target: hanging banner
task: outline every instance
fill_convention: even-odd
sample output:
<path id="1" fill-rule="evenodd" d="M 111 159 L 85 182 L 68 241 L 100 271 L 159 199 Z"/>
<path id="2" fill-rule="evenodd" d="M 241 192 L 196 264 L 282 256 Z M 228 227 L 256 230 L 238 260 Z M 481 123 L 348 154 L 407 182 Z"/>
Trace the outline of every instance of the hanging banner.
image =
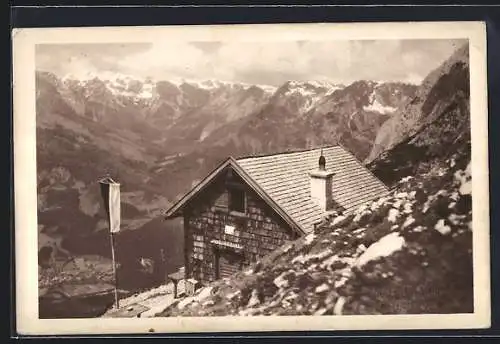
<path id="1" fill-rule="evenodd" d="M 116 233 L 120 231 L 120 184 L 113 181 L 111 178 L 108 177 L 100 181 L 101 187 L 101 194 L 103 198 L 104 202 L 105 209 L 107 216 L 109 227 L 111 233 Z"/>

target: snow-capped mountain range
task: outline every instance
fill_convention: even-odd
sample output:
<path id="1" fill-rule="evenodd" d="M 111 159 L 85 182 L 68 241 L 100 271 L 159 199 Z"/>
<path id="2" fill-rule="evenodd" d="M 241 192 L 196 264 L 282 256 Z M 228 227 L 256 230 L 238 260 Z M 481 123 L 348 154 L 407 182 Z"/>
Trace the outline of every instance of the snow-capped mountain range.
<path id="1" fill-rule="evenodd" d="M 347 86 L 328 81 L 288 81 L 278 87 L 267 85 L 254 85 L 243 83 L 215 80 L 192 80 L 184 79 L 158 80 L 111 72 L 72 74 L 59 78 L 48 72 L 38 72 L 39 80 L 50 83 L 62 100 L 81 116 L 91 118 L 93 122 L 119 123 L 121 127 L 140 131 L 140 127 L 147 127 L 147 135 L 159 142 L 165 142 L 168 133 L 169 140 L 185 141 L 187 145 L 196 141 L 203 141 L 209 137 L 212 132 L 230 122 L 240 120 L 267 108 L 280 108 L 292 117 L 325 114 L 337 106 L 339 97 L 354 90 L 352 85 Z M 359 112 L 373 114 L 377 117 L 389 115 L 397 111 L 400 106 L 415 87 L 411 85 L 362 81 L 359 85 L 364 85 L 362 99 L 352 93 L 343 103 L 355 104 L 352 109 L 342 110 L 341 116 L 346 112 L 352 117 Z M 54 112 L 45 112 L 43 106 L 39 114 L 39 126 L 52 126 L 61 119 L 54 118 Z M 45 91 L 42 86 L 38 93 Z M 386 92 L 389 86 L 391 92 Z"/>
<path id="2" fill-rule="evenodd" d="M 244 91 L 254 88 L 261 90 L 266 94 L 273 95 L 279 88 L 283 97 L 300 97 L 305 99 L 301 112 L 307 112 L 320 100 L 345 87 L 345 85 L 323 80 L 297 81 L 288 81 L 280 87 L 269 85 L 217 80 L 200 80 L 173 78 L 168 80 L 155 80 L 151 78 L 143 78 L 121 73 L 104 71 L 99 73 L 89 72 L 78 74 L 68 74 L 61 77 L 62 84 L 69 87 L 77 85 L 88 90 L 86 95 L 90 97 L 92 90 L 92 85 L 98 82 L 102 82 L 108 91 L 114 96 L 132 98 L 137 102 L 154 98 L 158 96 L 157 86 L 158 82 L 167 82 L 179 88 L 189 86 L 210 92 L 215 92 L 222 89 L 237 91 Z M 376 112 L 384 114 L 390 114 L 396 111 L 397 107 L 381 104 L 380 100 L 376 98 L 377 89 L 382 83 L 368 82 L 375 87 L 369 97 L 369 103 L 363 107 L 365 111 Z M 396 96 L 400 90 L 395 90 Z"/>
<path id="3" fill-rule="evenodd" d="M 114 95 L 118 96 L 135 97 L 139 99 L 149 99 L 155 97 L 155 85 L 160 81 L 166 80 L 156 80 L 152 78 L 146 78 L 134 76 L 127 74 L 105 71 L 97 73 L 93 72 L 88 72 L 80 74 L 67 74 L 60 78 L 62 82 L 68 84 L 72 84 L 76 83 L 83 87 L 88 86 L 91 81 L 99 80 L 103 82 L 109 91 Z M 187 85 L 201 89 L 211 91 L 223 88 L 239 90 L 246 90 L 252 87 L 256 87 L 268 93 L 272 93 L 276 90 L 276 86 L 266 85 L 258 85 L 236 82 L 209 79 L 205 80 L 198 80 L 179 78 L 171 78 L 166 81 L 178 87 L 182 87 L 182 85 Z"/>
<path id="4" fill-rule="evenodd" d="M 212 80 L 158 80 L 115 73 L 89 73 L 59 77 L 51 73 L 38 71 L 36 75 L 37 111 L 37 157 L 39 196 L 39 224 L 53 234 L 62 231 L 70 251 L 73 244 L 85 251 L 99 254 L 100 239 L 92 235 L 103 227 L 96 215 L 101 210 L 99 191 L 95 185 L 95 179 L 109 172 L 123 184 L 123 224 L 125 230 L 155 228 L 154 217 L 228 156 L 237 156 L 305 148 L 311 145 L 341 143 L 362 159 L 368 153 L 380 125 L 393 115 L 385 108 L 398 109 L 410 99 L 415 91 L 415 85 L 361 81 L 346 86 L 326 81 L 289 81 L 277 87 Z"/>

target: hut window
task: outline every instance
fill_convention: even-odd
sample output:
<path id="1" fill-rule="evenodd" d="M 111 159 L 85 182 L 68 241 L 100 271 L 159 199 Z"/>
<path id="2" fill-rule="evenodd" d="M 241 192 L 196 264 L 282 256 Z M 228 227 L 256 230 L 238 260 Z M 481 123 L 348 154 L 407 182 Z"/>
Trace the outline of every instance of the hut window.
<path id="1" fill-rule="evenodd" d="M 245 213 L 245 193 L 243 190 L 236 188 L 232 188 L 229 193 L 229 210 L 241 213 Z"/>

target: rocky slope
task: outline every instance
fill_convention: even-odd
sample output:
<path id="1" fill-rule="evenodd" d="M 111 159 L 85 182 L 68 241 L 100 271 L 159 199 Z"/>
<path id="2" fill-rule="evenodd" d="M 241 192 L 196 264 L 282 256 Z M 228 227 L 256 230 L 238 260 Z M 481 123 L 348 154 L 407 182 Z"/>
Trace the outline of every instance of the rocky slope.
<path id="1" fill-rule="evenodd" d="M 367 158 L 367 162 L 372 161 L 383 152 L 389 149 L 411 136 L 443 114 L 450 111 L 450 108 L 463 108 L 468 99 L 469 89 L 469 56 L 468 51 L 469 49 L 468 44 L 459 49 L 439 67 L 428 75 L 419 87 L 414 98 L 405 107 L 403 111 L 397 113 L 383 124 L 378 133 L 374 143 L 373 148 Z"/>
<path id="2" fill-rule="evenodd" d="M 409 124 L 414 123 L 414 127 L 408 127 L 404 132 L 400 132 L 398 138 L 399 142 L 395 143 L 391 149 L 380 154 L 368 164 L 369 168 L 385 182 L 390 185 L 405 175 L 412 175 L 422 163 L 431 164 L 435 161 L 446 159 L 458 148 L 470 141 L 470 114 L 469 69 L 467 47 L 462 47 L 438 69 L 430 74 L 426 79 L 426 89 L 431 90 L 423 100 L 417 97 L 405 110 L 412 109 L 413 112 L 403 112 L 401 118 L 395 116 L 386 122 L 380 130 L 378 138 L 387 134 L 386 124 L 390 126 L 396 122 L 399 129 L 405 123 Z M 434 80 L 434 84 L 429 84 L 430 80 Z M 397 128 L 390 132 L 397 133 Z"/>

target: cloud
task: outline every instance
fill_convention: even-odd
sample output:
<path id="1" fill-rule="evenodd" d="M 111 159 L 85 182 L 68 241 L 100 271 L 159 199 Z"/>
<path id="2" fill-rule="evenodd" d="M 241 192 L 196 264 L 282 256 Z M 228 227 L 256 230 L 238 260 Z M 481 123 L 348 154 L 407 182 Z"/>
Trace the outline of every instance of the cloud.
<path id="1" fill-rule="evenodd" d="M 78 74 L 87 72 L 112 71 L 119 71 L 119 65 L 117 62 L 122 56 L 126 55 L 135 54 L 149 49 L 150 44 L 146 43 L 128 44 L 45 44 L 37 45 L 35 51 L 36 61 L 36 69 L 49 71 L 61 76 L 68 74 Z"/>
<path id="2" fill-rule="evenodd" d="M 154 44 L 146 51 L 135 54 L 131 54 L 122 58 L 117 62 L 120 67 L 125 70 L 143 75 L 146 74 L 153 77 L 162 76 L 162 77 L 194 75 L 199 68 L 203 66 L 206 55 L 204 52 L 188 43 L 180 43 L 160 42 Z"/>
<path id="3" fill-rule="evenodd" d="M 433 69 L 452 54 L 455 49 L 464 42 L 449 40 L 411 40 L 315 41 L 251 42 L 186 42 L 161 40 L 154 43 L 134 45 L 82 45 L 66 47 L 47 47 L 37 55 L 37 65 L 61 71 L 90 69 L 119 71 L 144 77 L 148 76 L 158 79 L 185 78 L 198 79 L 212 79 L 278 85 L 288 80 L 310 80 L 325 79 L 343 83 L 349 83 L 360 79 L 381 80 L 394 80 L 419 82 Z"/>

